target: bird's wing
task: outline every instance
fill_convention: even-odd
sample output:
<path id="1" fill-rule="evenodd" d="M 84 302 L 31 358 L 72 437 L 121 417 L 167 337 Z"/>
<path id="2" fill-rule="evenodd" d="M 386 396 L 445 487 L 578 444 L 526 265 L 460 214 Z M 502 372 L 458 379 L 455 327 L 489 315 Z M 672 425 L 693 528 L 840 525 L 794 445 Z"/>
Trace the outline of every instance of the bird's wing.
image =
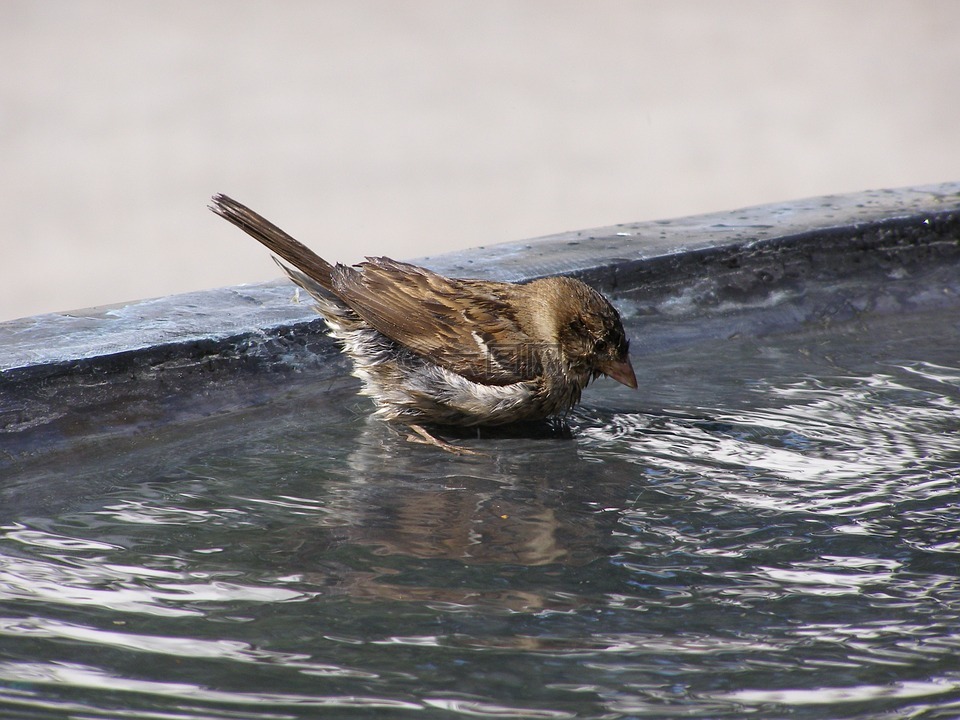
<path id="1" fill-rule="evenodd" d="M 504 385 L 536 378 L 542 371 L 541 351 L 519 327 L 516 317 L 516 304 L 508 300 L 517 288 L 503 283 L 450 279 L 420 267 L 380 257 L 370 259 L 356 267 L 337 265 L 332 274 L 332 289 L 343 301 L 376 330 L 420 356 L 475 382 Z"/>

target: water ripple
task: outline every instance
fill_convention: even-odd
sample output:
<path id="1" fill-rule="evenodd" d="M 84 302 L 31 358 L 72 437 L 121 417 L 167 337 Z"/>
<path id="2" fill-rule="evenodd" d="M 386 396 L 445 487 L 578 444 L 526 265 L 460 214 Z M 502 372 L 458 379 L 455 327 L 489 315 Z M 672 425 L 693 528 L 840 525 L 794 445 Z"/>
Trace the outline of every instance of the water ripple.
<path id="1" fill-rule="evenodd" d="M 303 708 L 355 708 L 373 710 L 403 709 L 410 710 L 422 710 L 422 704 L 372 696 L 330 696 L 264 692 L 220 691 L 189 683 L 175 683 L 133 679 L 117 674 L 111 674 L 92 666 L 75 663 L 28 663 L 0 662 L 0 681 L 33 685 L 47 685 L 94 690 L 104 693 L 132 693 L 177 698 L 181 701 L 225 704 L 231 707 L 258 706 L 275 712 L 282 709 Z M 29 705 L 30 692 L 22 693 L 10 698 Z M 190 715 L 191 708 L 185 708 Z M 199 707 L 191 710 L 201 711 Z"/>
<path id="2" fill-rule="evenodd" d="M 709 476 L 709 491 L 746 506 L 779 511 L 791 511 L 856 518 L 919 502 L 934 503 L 941 508 L 960 496 L 955 480 L 954 462 L 960 453 L 960 408 L 951 400 L 908 386 L 886 373 L 867 376 L 834 378 L 828 387 L 823 379 L 807 379 L 784 386 L 765 386 L 755 390 L 767 399 L 788 399 L 789 403 L 734 413 L 720 409 L 705 409 L 703 418 L 627 413 L 619 414 L 601 426 L 581 429 L 589 444 L 582 452 L 588 457 L 615 452 L 622 459 L 664 473 Z M 941 542 L 941 551 L 952 546 Z"/>
<path id="3" fill-rule="evenodd" d="M 142 613 L 167 617 L 201 616 L 205 614 L 202 604 L 212 602 L 222 603 L 239 602 L 268 603 L 302 601 L 309 598 L 308 594 L 281 586 L 253 585 L 212 578 L 200 583 L 191 574 L 112 564 L 100 558 L 70 559 L 69 563 L 40 559 L 22 558 L 0 555 L 0 601 L 30 601 L 51 607 L 59 605 L 88 606 L 126 613 Z"/>
<path id="4" fill-rule="evenodd" d="M 887 685 L 866 685 L 835 687 L 826 686 L 800 689 L 745 689 L 730 693 L 717 695 L 716 699 L 729 700 L 746 705 L 758 705 L 773 704 L 787 706 L 830 705 L 892 699 L 933 697 L 949 693 L 954 693 L 960 690 L 960 675 L 949 675 L 922 681 L 907 681 L 893 682 Z"/>
<path id="5" fill-rule="evenodd" d="M 95 646 L 184 658 L 225 660 L 242 663 L 272 665 L 294 668 L 312 676 L 337 677 L 376 678 L 376 674 L 313 661 L 305 654 L 274 652 L 253 646 L 243 641 L 221 639 L 213 641 L 190 637 L 172 637 L 110 631 L 46 618 L 0 618 L 0 635 L 12 637 L 48 638 L 70 640 Z"/>

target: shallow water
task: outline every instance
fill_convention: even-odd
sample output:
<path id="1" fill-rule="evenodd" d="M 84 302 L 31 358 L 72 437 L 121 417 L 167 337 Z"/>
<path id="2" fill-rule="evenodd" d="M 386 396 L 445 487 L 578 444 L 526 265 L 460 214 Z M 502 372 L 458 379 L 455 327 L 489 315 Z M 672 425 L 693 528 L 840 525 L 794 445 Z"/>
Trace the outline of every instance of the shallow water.
<path id="1" fill-rule="evenodd" d="M 585 405 L 570 418 L 570 431 L 455 440 L 488 455 L 455 457 L 413 444 L 368 417 L 369 408 L 351 384 L 299 383 L 267 405 L 121 438 L 19 464 L 0 485 L 0 715 L 25 717 L 146 718 L 452 717 L 953 718 L 960 715 L 960 311 L 940 311 L 827 326 L 762 338 L 734 338 L 657 351 L 634 328 L 639 394 L 603 380 L 587 392 Z"/>

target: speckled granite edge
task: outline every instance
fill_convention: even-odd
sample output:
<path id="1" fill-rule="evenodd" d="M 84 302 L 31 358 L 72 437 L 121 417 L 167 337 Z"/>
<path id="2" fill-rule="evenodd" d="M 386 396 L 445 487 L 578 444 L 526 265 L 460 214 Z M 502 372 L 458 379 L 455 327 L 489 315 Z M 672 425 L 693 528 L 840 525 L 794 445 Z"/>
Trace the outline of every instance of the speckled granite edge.
<path id="1" fill-rule="evenodd" d="M 836 229 L 848 236 L 855 228 L 899 221 L 920 224 L 926 220 L 960 213 L 960 182 L 829 196 L 668 220 L 635 223 L 565 233 L 524 241 L 499 244 L 415 260 L 448 275 L 509 280 L 520 280 L 552 274 L 577 274 L 613 292 L 629 284 L 631 278 L 643 280 L 652 267 L 663 280 L 684 272 L 680 259 L 722 253 L 750 254 L 759 247 L 826 237 Z M 307 302 L 298 302 L 294 288 L 286 279 L 130 302 L 110 307 L 41 315 L 0 323 L 0 378 L 68 372 L 95 362 L 147 353 L 167 357 L 206 353 L 219 344 L 240 344 L 249 355 L 262 339 L 262 352 L 278 351 L 268 340 L 293 331 L 322 332 L 322 323 Z"/>

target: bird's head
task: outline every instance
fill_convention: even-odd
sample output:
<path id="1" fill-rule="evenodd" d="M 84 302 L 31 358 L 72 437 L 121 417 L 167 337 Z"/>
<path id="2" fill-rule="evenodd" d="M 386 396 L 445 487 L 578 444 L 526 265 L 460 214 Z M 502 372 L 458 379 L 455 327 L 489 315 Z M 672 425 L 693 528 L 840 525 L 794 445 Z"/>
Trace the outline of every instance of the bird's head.
<path id="1" fill-rule="evenodd" d="M 619 313 L 603 295 L 579 280 L 565 277 L 552 277 L 534 281 L 537 290 L 544 300 L 549 329 L 547 334 L 555 344 L 561 363 L 573 373 L 592 379 L 603 374 L 630 388 L 637 389 L 637 381 L 629 356 L 629 345 Z"/>

